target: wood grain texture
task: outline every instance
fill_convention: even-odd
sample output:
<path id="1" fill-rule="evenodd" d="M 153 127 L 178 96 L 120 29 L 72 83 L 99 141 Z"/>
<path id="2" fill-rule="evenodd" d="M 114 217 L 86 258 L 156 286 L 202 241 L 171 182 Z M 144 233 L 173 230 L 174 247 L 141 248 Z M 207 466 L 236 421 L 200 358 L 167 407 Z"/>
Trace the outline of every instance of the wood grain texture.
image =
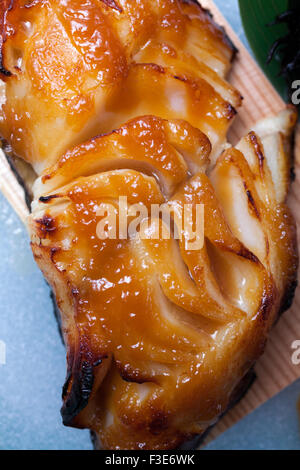
<path id="1" fill-rule="evenodd" d="M 209 436 L 210 440 L 214 438 L 243 417 L 297 379 L 300 375 L 300 366 L 293 366 L 291 358 L 293 352 L 291 346 L 294 341 L 300 338 L 300 289 L 298 288 L 293 306 L 281 319 L 272 332 L 264 355 L 256 366 L 257 380 L 243 400 L 233 409 L 214 427 Z M 244 97 L 244 102 L 229 136 L 229 140 L 234 144 L 246 133 L 250 130 L 252 125 L 258 120 L 268 115 L 276 113 L 284 108 L 285 104 L 242 44 L 211 0 L 202 0 L 202 5 L 210 9 L 218 23 L 222 24 L 233 41 L 238 48 L 239 52 L 231 73 L 230 80 L 241 92 Z M 0 188 L 21 219 L 25 222 L 28 212 L 24 199 L 24 193 L 11 170 L 2 151 L 0 149 Z M 300 131 L 299 129 L 296 147 L 296 180 L 292 187 L 289 202 L 300 228 L 300 213 L 299 209 L 300 197 Z"/>
<path id="2" fill-rule="evenodd" d="M 26 223 L 26 219 L 29 213 L 28 209 L 25 202 L 25 198 L 24 191 L 18 182 L 10 167 L 4 154 L 0 148 L 0 191 L 2 192 L 24 224 Z"/>

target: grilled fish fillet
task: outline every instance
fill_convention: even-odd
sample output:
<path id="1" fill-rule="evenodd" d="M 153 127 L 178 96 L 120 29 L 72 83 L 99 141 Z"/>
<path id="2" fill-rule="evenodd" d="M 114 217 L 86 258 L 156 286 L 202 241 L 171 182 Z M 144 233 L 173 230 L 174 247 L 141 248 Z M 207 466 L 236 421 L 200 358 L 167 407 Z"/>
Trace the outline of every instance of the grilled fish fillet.
<path id="1" fill-rule="evenodd" d="M 193 0 L 3 0 L 0 7 L 1 77 L 5 84 L 5 93 L 0 116 L 0 133 L 16 155 L 32 165 L 38 176 L 33 187 L 34 198 L 28 224 L 34 256 L 54 292 L 61 315 L 63 334 L 67 349 L 67 378 L 63 390 L 63 424 L 91 429 L 98 447 L 109 449 L 172 449 L 202 433 L 225 412 L 237 387 L 262 353 L 271 327 L 279 314 L 290 305 L 296 283 L 297 256 L 295 223 L 286 204 L 291 170 L 290 139 L 297 117 L 293 107 L 259 123 L 234 148 L 227 143 L 226 135 L 243 98 L 225 79 L 236 51 L 223 30 L 215 24 L 208 12 Z M 186 205 L 193 208 L 188 223 L 195 226 L 197 207 L 203 207 L 203 245 L 192 249 L 188 242 L 186 230 L 179 230 L 181 237 L 150 237 L 149 233 L 163 233 L 164 221 L 161 216 L 149 217 L 152 207 L 162 204 L 169 208 L 177 226 L 184 227 L 183 210 Z M 135 234 L 127 232 L 120 237 L 103 239 L 98 236 L 99 210 L 104 209 L 115 221 L 120 215 L 124 198 L 129 207 L 143 207 L 146 211 Z"/>

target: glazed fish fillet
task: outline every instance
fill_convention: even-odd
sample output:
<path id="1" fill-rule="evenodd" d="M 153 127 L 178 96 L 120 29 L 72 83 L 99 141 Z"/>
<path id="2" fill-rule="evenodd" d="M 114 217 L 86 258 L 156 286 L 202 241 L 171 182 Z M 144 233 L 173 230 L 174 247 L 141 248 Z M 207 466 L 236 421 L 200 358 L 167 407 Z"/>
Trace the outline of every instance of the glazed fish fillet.
<path id="1" fill-rule="evenodd" d="M 54 292 L 61 317 L 62 332 L 67 349 L 67 378 L 63 390 L 63 424 L 92 430 L 96 448 L 117 449 L 172 449 L 202 433 L 228 409 L 242 381 L 264 350 L 268 334 L 279 314 L 290 306 L 296 284 L 297 256 L 295 223 L 286 204 L 291 172 L 291 137 L 297 118 L 293 107 L 259 123 L 234 148 L 227 143 L 227 132 L 242 101 L 240 94 L 225 80 L 236 51 L 223 30 L 215 24 L 210 14 L 193 0 L 3 0 L 0 9 L 1 77 L 6 87 L 0 118 L 0 134 L 15 154 L 33 166 L 37 176 L 33 189 L 34 198 L 28 224 L 34 256 Z M 98 236 L 99 212 L 105 208 L 107 214 L 119 221 L 124 198 L 129 207 L 141 207 L 146 210 L 135 233 L 127 232 L 118 237 L 105 239 Z M 203 208 L 203 244 L 190 248 L 187 230 L 179 229 L 180 237 L 151 237 L 152 233 L 164 234 L 164 221 L 160 213 L 150 218 L 152 207 L 163 205 L 170 209 L 176 227 L 195 226 L 198 206 Z M 185 206 L 193 208 L 187 221 L 183 215 Z"/>

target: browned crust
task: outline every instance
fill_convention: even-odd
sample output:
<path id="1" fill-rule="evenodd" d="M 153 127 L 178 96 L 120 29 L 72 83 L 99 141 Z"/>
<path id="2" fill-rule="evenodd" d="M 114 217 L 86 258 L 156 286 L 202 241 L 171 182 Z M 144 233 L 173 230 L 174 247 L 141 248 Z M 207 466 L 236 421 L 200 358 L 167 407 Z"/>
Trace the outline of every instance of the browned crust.
<path id="1" fill-rule="evenodd" d="M 44 238 L 47 233 L 50 233 L 56 231 L 56 225 L 55 221 L 52 217 L 45 214 L 41 219 L 36 220 L 38 234 L 40 238 Z"/>

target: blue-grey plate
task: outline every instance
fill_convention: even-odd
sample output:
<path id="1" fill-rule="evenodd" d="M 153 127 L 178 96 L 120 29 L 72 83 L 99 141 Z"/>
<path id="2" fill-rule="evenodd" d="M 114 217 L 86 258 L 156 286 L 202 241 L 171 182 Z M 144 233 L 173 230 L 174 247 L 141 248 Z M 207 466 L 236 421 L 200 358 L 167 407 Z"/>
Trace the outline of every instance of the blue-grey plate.
<path id="1" fill-rule="evenodd" d="M 61 389 L 65 376 L 65 352 L 59 336 L 51 302 L 49 289 L 32 258 L 26 230 L 0 193 L 0 293 L 0 436 L 0 449 L 92 449 L 88 432 L 64 427 L 61 422 L 60 412 L 61 400 Z M 294 387 L 284 392 L 230 430 L 212 444 L 209 448 L 300 448 L 300 443 L 297 425 L 295 402 L 300 387 L 298 382 Z M 245 41 L 239 16 L 236 0 L 215 0 L 241 39 Z"/>

